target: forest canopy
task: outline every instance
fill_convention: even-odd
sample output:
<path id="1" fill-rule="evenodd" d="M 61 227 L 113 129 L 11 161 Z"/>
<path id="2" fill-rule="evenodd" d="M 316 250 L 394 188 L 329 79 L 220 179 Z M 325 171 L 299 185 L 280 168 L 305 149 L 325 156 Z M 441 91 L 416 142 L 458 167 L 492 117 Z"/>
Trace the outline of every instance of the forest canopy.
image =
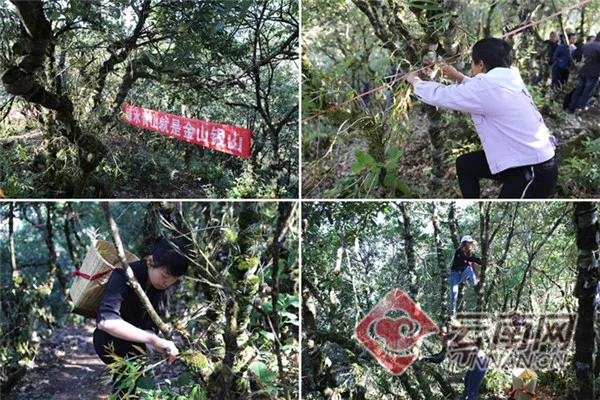
<path id="1" fill-rule="evenodd" d="M 152 355 L 128 364 L 130 379 L 143 370 L 147 371 L 139 385 L 141 398 L 151 399 L 186 399 L 295 398 L 297 393 L 299 308 L 298 285 L 298 205 L 290 202 L 270 203 L 110 203 L 110 211 L 118 227 L 125 248 L 141 258 L 149 255 L 158 236 L 185 241 L 190 264 L 189 271 L 175 284 L 164 320 L 174 328 L 173 338 L 181 352 L 179 361 L 170 368 L 156 368 L 160 363 Z M 95 322 L 69 312 L 72 304 L 68 296 L 73 280 L 71 273 L 79 269 L 92 244 L 99 239 L 112 241 L 103 212 L 97 203 L 3 203 L 0 207 L 0 279 L 2 291 L 0 315 L 1 359 L 0 378 L 3 396 L 10 393 L 18 398 L 43 398 L 57 390 L 58 383 L 41 374 L 55 368 L 68 390 L 78 390 L 82 398 L 99 398 L 104 384 L 87 368 L 99 363 L 105 369 L 92 348 L 88 366 L 66 368 L 69 357 L 86 355 L 85 338 L 90 341 Z M 83 339 L 75 350 L 63 347 L 72 342 L 56 334 L 66 331 Z M 35 383 L 29 388 L 24 384 L 29 378 Z"/>
<path id="2" fill-rule="evenodd" d="M 296 197 L 298 181 L 297 111 L 298 73 L 298 2 L 289 0 L 265 1 L 173 1 L 169 0 L 69 1 L 3 1 L 0 13 L 0 69 L 3 83 L 0 87 L 0 144 L 3 156 L 0 162 L 0 189 L 9 197 L 108 197 L 231 198 Z M 124 104 L 251 129 L 254 133 L 251 157 L 246 160 L 129 126 L 121 121 Z"/>
<path id="3" fill-rule="evenodd" d="M 538 376 L 537 398 L 550 399 L 569 398 L 586 385 L 575 379 L 582 376 L 576 366 L 584 353 L 589 361 L 593 355 L 598 359 L 598 346 L 594 347 L 594 320 L 593 301 L 598 283 L 598 267 L 577 248 L 598 249 L 598 239 L 592 239 L 598 230 L 597 213 L 585 235 L 578 231 L 574 216 L 585 215 L 584 203 L 535 203 L 447 202 L 304 203 L 303 261 L 302 360 L 303 397 L 309 399 L 338 398 L 374 399 L 434 399 L 453 398 L 462 391 L 464 369 L 451 369 L 447 363 L 429 364 L 420 359 L 439 351 L 439 341 L 435 335 L 427 336 L 422 343 L 415 345 L 418 360 L 401 376 L 393 376 L 357 340 L 355 327 L 391 289 L 402 289 L 440 327 L 449 321 L 449 273 L 454 254 L 463 236 L 470 235 L 476 242 L 475 251 L 481 262 L 478 285 L 462 284 L 458 295 L 458 313 L 483 313 L 492 322 L 501 320 L 502 315 L 526 315 L 533 319 L 556 314 L 579 315 L 577 329 L 573 324 L 565 362 L 558 366 L 535 369 Z M 511 372 L 517 365 L 499 365 L 497 357 L 490 365 L 481 390 L 480 399 L 504 399 L 511 386 Z M 598 382 L 600 369 L 597 365 L 584 380 Z M 580 393 L 577 399 L 593 398 L 593 389 Z M 495 330 L 487 331 L 492 341 Z"/>
<path id="4" fill-rule="evenodd" d="M 551 134 L 558 140 L 559 169 L 556 198 L 592 198 L 599 193 L 600 127 L 597 93 L 589 103 L 589 110 L 573 115 L 563 110 L 563 102 L 576 85 L 583 62 L 576 56 L 569 70 L 568 81 L 559 89 L 550 86 L 551 57 L 548 53 L 548 39 L 551 33 L 576 32 L 576 45 L 580 46 L 600 32 L 600 7 L 597 1 L 583 3 L 565 0 L 543 1 L 497 1 L 395 0 L 391 1 L 349 0 L 331 2 L 308 0 L 303 2 L 302 69 L 302 115 L 303 195 L 308 198 L 455 198 L 461 195 L 456 180 L 455 161 L 460 155 L 481 149 L 481 145 L 469 114 L 426 105 L 417 99 L 411 85 L 398 79 L 411 71 L 421 71 L 421 79 L 452 83 L 440 74 L 441 65 L 448 63 L 467 76 L 471 76 L 471 48 L 479 40 L 489 36 L 498 38 L 529 23 L 534 25 L 506 38 L 513 49 L 514 61 L 533 100 Z M 498 184 L 488 181 L 482 188 L 481 197 L 498 197 Z M 557 16 L 549 16 L 568 8 L 565 12 Z M 435 62 L 428 72 L 422 69 Z"/>

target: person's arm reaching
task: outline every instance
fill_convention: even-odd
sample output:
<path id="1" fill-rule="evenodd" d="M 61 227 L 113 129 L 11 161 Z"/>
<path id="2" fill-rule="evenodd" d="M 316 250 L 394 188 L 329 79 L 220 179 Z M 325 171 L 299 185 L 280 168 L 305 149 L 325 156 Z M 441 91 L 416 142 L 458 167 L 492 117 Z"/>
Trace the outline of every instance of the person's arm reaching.
<path id="1" fill-rule="evenodd" d="M 447 354 L 447 350 L 448 349 L 444 348 L 438 353 L 424 358 L 421 360 L 428 362 L 439 364 L 445 360 Z"/>
<path id="2" fill-rule="evenodd" d="M 473 256 L 467 256 L 465 253 L 464 258 L 468 261 L 473 262 L 477 264 L 482 265 L 482 260 L 480 258 Z"/>
<path id="3" fill-rule="evenodd" d="M 158 350 L 160 352 L 167 356 L 169 364 L 173 362 L 179 353 L 178 349 L 172 341 L 166 340 L 159 337 L 155 334 L 138 328 L 131 324 L 121 319 L 104 319 L 98 323 L 98 328 L 117 338 L 125 340 L 147 344 Z"/>
<path id="4" fill-rule="evenodd" d="M 466 76 L 460 72 L 455 68 L 449 65 L 443 65 L 442 70 L 443 74 L 449 79 L 458 83 L 462 83 L 464 79 L 465 80 Z"/>
<path id="5" fill-rule="evenodd" d="M 421 80 L 416 73 L 409 73 L 404 79 L 413 85 L 415 94 L 422 101 L 430 105 L 447 108 L 454 110 L 478 114 L 484 113 L 483 102 L 483 98 L 479 92 L 481 90 L 478 82 L 474 79 L 470 79 L 455 70 L 456 74 L 452 73 L 453 79 L 460 79 L 461 84 L 446 85 L 435 82 Z"/>
<path id="6" fill-rule="evenodd" d="M 111 275 L 108 282 L 99 305 L 97 323 L 97 327 L 102 330 L 117 338 L 151 345 L 167 356 L 169 364 L 173 362 L 179 352 L 174 343 L 159 337 L 135 326 L 126 321 L 121 318 L 120 309 L 124 298 L 124 294 L 127 289 L 127 279 L 124 272 L 120 269 L 116 269 Z"/>
<path id="7" fill-rule="evenodd" d="M 457 256 L 460 261 L 459 260 L 459 264 L 462 265 L 466 264 L 467 260 L 469 262 L 473 262 L 478 264 L 481 265 L 482 263 L 481 259 L 475 256 L 468 256 L 464 251 L 458 250 L 455 255 L 456 258 Z"/>

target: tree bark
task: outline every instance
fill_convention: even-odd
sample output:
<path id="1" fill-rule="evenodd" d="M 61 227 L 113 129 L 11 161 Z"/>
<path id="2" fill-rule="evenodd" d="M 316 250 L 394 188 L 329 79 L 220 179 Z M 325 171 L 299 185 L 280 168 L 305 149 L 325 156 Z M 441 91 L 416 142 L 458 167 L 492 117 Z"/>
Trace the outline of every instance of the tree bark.
<path id="1" fill-rule="evenodd" d="M 440 308 L 439 321 L 442 325 L 446 323 L 448 318 L 448 269 L 445 261 L 443 243 L 441 239 L 441 233 L 439 223 L 439 216 L 436 204 L 432 202 L 432 214 L 433 236 L 436 253 L 436 257 L 440 276 Z"/>
<path id="2" fill-rule="evenodd" d="M 578 254 L 578 275 L 574 294 L 578 299 L 579 306 L 575 337 L 575 347 L 574 364 L 578 385 L 576 392 L 576 399 L 581 400 L 595 398 L 595 390 L 593 377 L 594 365 L 599 360 L 594 360 L 595 339 L 594 324 L 595 326 L 594 297 L 597 291 L 599 276 L 598 262 L 600 243 L 600 225 L 596 205 L 589 202 L 580 202 L 575 205 L 575 219 Z"/>
<path id="3" fill-rule="evenodd" d="M 453 246 L 453 251 L 459 248 L 460 244 L 460 231 L 456 215 L 456 206 L 455 202 L 451 202 L 449 207 L 448 218 L 448 222 L 451 234 L 451 239 Z M 457 311 L 461 312 L 464 286 L 460 284 L 456 301 L 457 307 Z"/>
<path id="4" fill-rule="evenodd" d="M 403 202 L 399 202 L 397 205 L 401 212 L 404 235 L 404 248 L 406 259 L 406 273 L 408 277 L 408 295 L 415 301 L 417 301 L 418 291 L 414 248 L 413 237 L 411 231 L 411 224 L 409 203 Z"/>
<path id="5" fill-rule="evenodd" d="M 408 377 L 406 373 L 399 376 L 399 379 L 404 389 L 409 395 L 411 400 L 422 400 L 423 398 L 419 392 L 419 391 L 415 389 L 412 385 L 412 380 Z"/>
<path id="6" fill-rule="evenodd" d="M 444 133 L 442 131 L 444 127 L 442 120 L 442 112 L 436 107 L 428 105 L 424 105 L 429 121 L 429 126 L 427 131 L 430 142 L 430 152 L 432 164 L 432 173 L 430 183 L 430 188 L 432 197 L 438 197 L 434 195 L 437 194 L 443 186 L 443 181 L 446 168 L 444 164 L 444 155 L 445 141 L 443 138 Z"/>
<path id="7" fill-rule="evenodd" d="M 56 118 L 63 124 L 63 128 L 59 130 L 60 134 L 65 137 L 76 146 L 79 152 L 79 159 L 83 174 L 83 180 L 74 186 L 76 194 L 81 194 L 83 183 L 87 177 L 96 167 L 108 151 L 102 142 L 93 135 L 84 133 L 79 126 L 73 115 L 74 108 L 72 102 L 66 97 L 47 90 L 36 78 L 35 71 L 43 65 L 46 51 L 52 39 L 52 32 L 51 25 L 44 14 L 43 2 L 24 0 L 11 0 L 15 6 L 21 22 L 26 31 L 27 53 L 18 58 L 15 65 L 4 71 L 1 78 L 7 93 L 21 97 L 30 102 L 41 105 L 56 112 Z"/>
<path id="8" fill-rule="evenodd" d="M 108 75 L 112 72 L 115 66 L 126 60 L 132 50 L 136 47 L 137 41 L 141 34 L 145 24 L 145 22 L 149 15 L 151 7 L 151 0 L 144 0 L 140 10 L 137 12 L 138 20 L 131 36 L 123 41 L 113 43 L 113 48 L 112 53 L 108 60 L 105 61 L 98 72 L 96 82 L 95 93 L 93 101 L 94 105 L 92 109 L 96 109 L 102 102 L 102 95 Z M 123 48 L 119 51 L 117 51 L 119 47 Z"/>
<path id="9" fill-rule="evenodd" d="M 67 209 L 64 216 L 63 232 L 66 242 L 68 251 L 72 262 L 74 266 L 78 269 L 79 267 L 79 259 L 72 240 L 71 237 L 71 231 L 70 224 L 71 214 Z"/>
<path id="10" fill-rule="evenodd" d="M 495 2 L 491 4 L 487 15 L 486 22 L 483 29 L 483 37 L 485 38 L 490 37 L 491 33 L 491 27 L 492 19 L 494 12 L 495 9 L 499 2 L 500 1 L 495 1 Z"/>
<path id="11" fill-rule="evenodd" d="M 478 285 L 475 287 L 476 299 L 476 311 L 481 312 L 483 307 L 483 300 L 482 289 L 484 286 L 486 278 L 486 272 L 488 260 L 488 254 L 492 239 L 490 236 L 491 213 L 492 203 L 488 202 L 480 202 L 479 205 L 480 239 L 481 255 L 481 261 L 479 281 Z"/>
<path id="12" fill-rule="evenodd" d="M 278 304 L 280 288 L 279 275 L 279 262 L 282 245 L 285 240 L 285 234 L 287 230 L 288 221 L 292 212 L 292 202 L 278 202 L 278 216 L 276 228 L 274 234 L 273 241 L 271 245 L 273 262 L 271 278 L 272 284 L 271 298 L 272 306 L 271 319 L 275 337 L 274 344 L 280 378 L 283 378 L 284 368 L 281 357 L 281 348 L 280 344 L 283 340 L 280 328 L 280 321 L 278 311 Z"/>
<path id="13" fill-rule="evenodd" d="M 441 373 L 437 371 L 436 367 L 431 366 L 426 363 L 417 361 L 426 372 L 430 374 L 439 385 L 440 389 L 444 396 L 444 398 L 452 399 L 457 395 L 451 384 L 448 383 L 445 378 Z"/>
<path id="14" fill-rule="evenodd" d="M 508 254 L 512 240 L 515 230 L 515 223 L 517 215 L 518 215 L 519 203 L 515 203 L 512 214 L 508 232 L 505 237 L 503 252 L 500 258 L 496 262 L 496 267 L 492 278 L 489 286 L 485 294 L 484 303 L 482 309 L 485 309 L 490 300 L 492 294 L 494 290 L 501 268 L 505 265 Z"/>
<path id="15" fill-rule="evenodd" d="M 14 215 L 15 207 L 15 203 L 10 201 L 9 205 L 9 209 L 8 222 L 9 226 L 8 239 L 9 251 L 11 271 L 11 284 L 14 288 L 15 283 L 14 281 L 16 276 L 17 268 L 16 252 L 14 240 L 14 221 L 15 213 Z"/>
<path id="16" fill-rule="evenodd" d="M 456 206 L 455 202 L 451 202 L 449 206 L 448 217 L 448 223 L 451 235 L 451 239 L 453 247 L 453 249 L 457 249 L 460 245 L 459 228 L 456 216 Z"/>
<path id="17" fill-rule="evenodd" d="M 48 253 L 48 258 L 49 276 L 54 277 L 58 280 L 63 296 L 66 297 L 66 292 L 67 280 L 57 262 L 56 251 L 54 239 L 54 229 L 52 220 L 53 218 L 53 203 L 46 203 L 45 239 L 45 241 Z"/>

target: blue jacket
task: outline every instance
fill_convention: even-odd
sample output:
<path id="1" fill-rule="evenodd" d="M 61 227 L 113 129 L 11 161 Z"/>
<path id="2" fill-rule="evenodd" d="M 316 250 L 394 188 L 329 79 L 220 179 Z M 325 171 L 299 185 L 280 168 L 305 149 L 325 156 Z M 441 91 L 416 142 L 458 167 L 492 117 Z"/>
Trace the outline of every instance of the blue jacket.
<path id="1" fill-rule="evenodd" d="M 569 46 L 561 42 L 556 48 L 554 52 L 552 60 L 554 65 L 561 69 L 568 69 L 571 65 L 571 53 L 572 51 Z"/>

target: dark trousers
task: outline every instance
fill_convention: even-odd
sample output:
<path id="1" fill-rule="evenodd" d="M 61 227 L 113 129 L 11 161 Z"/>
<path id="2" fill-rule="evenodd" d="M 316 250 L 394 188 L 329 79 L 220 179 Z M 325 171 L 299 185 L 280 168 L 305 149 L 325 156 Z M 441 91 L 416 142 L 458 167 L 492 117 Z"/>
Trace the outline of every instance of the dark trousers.
<path id="1" fill-rule="evenodd" d="M 143 349 L 146 346 L 142 343 L 137 343 L 116 338 L 105 332 L 97 328 L 94 332 L 93 339 L 94 347 L 96 352 L 102 361 L 106 364 L 111 364 L 114 362 L 110 350 L 120 357 L 125 358 L 141 355 L 142 353 L 132 346 L 137 345 Z M 125 398 L 127 393 L 135 393 L 137 382 L 134 382 L 133 388 L 124 388 L 120 389 L 123 379 L 119 375 L 119 373 L 114 373 L 112 378 L 113 394 L 112 398 L 120 399 Z"/>
<path id="2" fill-rule="evenodd" d="M 499 198 L 547 198 L 552 196 L 555 192 L 558 174 L 558 166 L 554 158 L 539 164 L 534 165 L 511 168 L 496 174 L 491 173 L 484 151 L 480 150 L 459 156 L 456 161 L 457 174 L 461 191 L 464 198 L 480 198 L 480 188 L 479 179 L 485 178 L 503 182 Z"/>
<path id="3" fill-rule="evenodd" d="M 596 87 L 598 83 L 598 77 L 593 78 L 578 76 L 577 83 L 572 95 L 570 103 L 568 108 L 570 112 L 574 112 L 577 109 L 584 109 L 592 96 Z"/>
<path id="4" fill-rule="evenodd" d="M 464 391 L 461 400 L 477 400 L 479 393 L 480 388 L 487 370 L 488 369 L 480 369 L 477 365 L 474 368 L 467 371 L 464 381 Z"/>
<path id="5" fill-rule="evenodd" d="M 554 65 L 552 68 L 551 77 L 552 75 L 552 81 L 551 86 L 554 87 L 559 87 L 565 84 L 568 80 L 570 72 L 568 68 L 564 69 L 558 67 L 558 66 Z"/>

